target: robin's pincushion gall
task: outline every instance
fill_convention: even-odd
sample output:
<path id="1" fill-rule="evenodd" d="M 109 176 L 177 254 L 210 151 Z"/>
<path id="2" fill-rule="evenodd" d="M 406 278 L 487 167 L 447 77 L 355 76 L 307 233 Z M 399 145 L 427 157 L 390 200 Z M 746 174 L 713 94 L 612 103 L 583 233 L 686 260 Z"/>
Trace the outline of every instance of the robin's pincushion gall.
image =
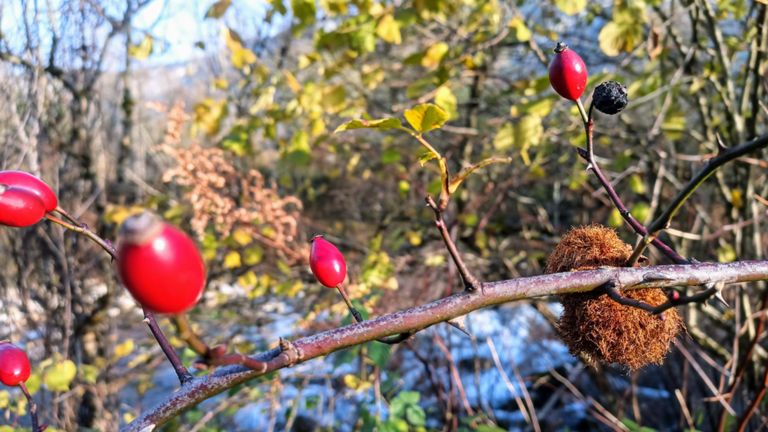
<path id="1" fill-rule="evenodd" d="M 557 330 L 573 355 L 584 355 L 588 361 L 620 364 L 633 371 L 649 364 L 660 364 L 668 352 L 672 340 L 683 328 L 682 320 L 675 309 L 665 310 L 663 319 L 646 311 L 617 303 L 605 294 L 580 293 L 559 296 L 565 310 L 557 323 Z M 618 237 L 614 230 L 598 225 L 575 227 L 563 237 L 547 260 L 546 273 L 596 269 L 603 266 L 623 266 L 632 253 L 632 248 Z M 660 288 L 648 288 L 622 291 L 622 295 L 656 306 L 665 302 L 668 298 Z"/>

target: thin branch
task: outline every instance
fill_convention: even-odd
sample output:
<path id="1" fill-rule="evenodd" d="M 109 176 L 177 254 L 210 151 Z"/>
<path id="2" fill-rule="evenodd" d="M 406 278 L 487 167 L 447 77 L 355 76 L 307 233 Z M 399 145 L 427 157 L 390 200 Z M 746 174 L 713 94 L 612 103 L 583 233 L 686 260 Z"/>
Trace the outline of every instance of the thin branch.
<path id="1" fill-rule="evenodd" d="M 162 350 L 172 365 L 177 375 L 182 386 L 187 384 L 193 380 L 193 377 L 182 363 L 180 358 L 162 332 L 153 314 L 144 307 L 144 320 L 153 335 L 159 344 Z"/>
<path id="2" fill-rule="evenodd" d="M 628 209 L 616 192 L 612 184 L 603 173 L 594 156 L 593 147 L 593 132 L 594 124 L 592 120 L 593 107 L 590 105 L 589 114 L 585 111 L 580 99 L 577 99 L 577 104 L 584 123 L 587 142 L 587 150 L 578 148 L 579 155 L 587 161 L 588 165 L 587 169 L 592 171 L 605 190 L 613 204 L 619 211 L 622 217 L 632 228 L 636 233 L 644 238 L 647 238 L 648 232 L 642 223 L 638 222 L 630 213 Z M 656 237 L 648 241 L 659 249 L 662 253 L 678 264 L 686 264 L 690 262 L 680 255 L 669 246 Z"/>
<path id="3" fill-rule="evenodd" d="M 443 217 L 440 208 L 431 196 L 427 196 L 425 199 L 427 206 L 431 208 L 435 215 L 435 223 L 446 246 L 459 272 L 466 291 L 471 292 L 478 290 L 483 291 L 483 283 L 480 281 L 471 273 L 461 257 L 456 246 L 451 237 Z"/>
<path id="4" fill-rule="evenodd" d="M 47 426 L 40 426 L 38 416 L 37 410 L 37 406 L 35 402 L 25 384 L 23 382 L 18 385 L 22 392 L 26 398 L 28 403 L 28 409 L 31 423 L 31 427 L 32 431 L 36 432 L 40 432 L 44 431 Z"/>
<path id="5" fill-rule="evenodd" d="M 646 237 L 656 237 L 660 231 L 668 227 L 671 220 L 690 196 L 713 174 L 721 167 L 727 163 L 742 156 L 766 147 L 768 147 L 768 134 L 728 149 L 724 149 L 718 142 L 718 146 L 721 150 L 717 156 L 709 160 L 674 198 L 664 212 L 649 225 Z M 643 240 L 638 246 L 633 253 L 633 257 L 642 254 L 647 243 Z"/>
<path id="6" fill-rule="evenodd" d="M 228 389 L 267 373 L 383 337 L 406 332 L 417 332 L 438 323 L 464 315 L 475 310 L 503 303 L 530 298 L 590 291 L 610 281 L 619 281 L 625 289 L 653 287 L 689 286 L 719 283 L 736 283 L 768 280 L 768 260 L 727 263 L 699 263 L 688 265 L 672 265 L 641 268 L 603 268 L 594 270 L 552 274 L 484 283 L 484 295 L 463 292 L 426 304 L 379 317 L 375 319 L 323 332 L 293 341 L 288 350 L 283 351 L 276 349 L 250 356 L 255 360 L 265 362 L 268 367 L 263 372 L 235 366 L 221 368 L 206 376 L 197 378 L 123 428 L 123 432 L 136 432 L 162 425 L 185 410 Z"/>

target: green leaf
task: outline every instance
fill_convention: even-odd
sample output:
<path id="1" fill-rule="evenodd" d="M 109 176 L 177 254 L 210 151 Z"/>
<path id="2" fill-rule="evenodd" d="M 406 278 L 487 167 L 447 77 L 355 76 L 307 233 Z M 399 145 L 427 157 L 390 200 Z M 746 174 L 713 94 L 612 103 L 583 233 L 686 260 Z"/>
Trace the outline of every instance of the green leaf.
<path id="1" fill-rule="evenodd" d="M 417 427 L 424 426 L 426 420 L 426 416 L 424 410 L 420 406 L 416 405 L 408 405 L 405 410 L 405 417 L 408 422 L 412 425 Z"/>
<path id="2" fill-rule="evenodd" d="M 427 150 L 420 154 L 418 158 L 418 162 L 422 168 L 428 161 L 429 161 L 438 157 L 434 152 Z"/>
<path id="3" fill-rule="evenodd" d="M 399 162 L 401 158 L 400 152 L 394 148 L 388 148 L 382 153 L 381 158 L 381 162 L 386 165 L 387 164 L 391 164 Z"/>
<path id="4" fill-rule="evenodd" d="M 447 85 L 443 85 L 437 89 L 434 100 L 436 105 L 437 105 L 448 113 L 450 119 L 454 119 L 458 117 L 457 105 L 458 105 L 457 99 L 455 95 Z"/>
<path id="5" fill-rule="evenodd" d="M 357 119 L 348 121 L 337 127 L 334 133 L 356 129 L 377 129 L 381 130 L 396 129 L 402 127 L 400 120 L 396 118 L 385 118 L 373 120 Z"/>
<path id="6" fill-rule="evenodd" d="M 137 45 L 131 44 L 128 48 L 128 52 L 129 56 L 134 58 L 138 60 L 143 60 L 149 57 L 153 50 L 153 39 L 150 35 L 145 35 L 141 42 Z"/>
<path id="7" fill-rule="evenodd" d="M 376 28 L 376 33 L 380 38 L 386 42 L 397 45 L 401 44 L 402 40 L 401 37 L 400 26 L 398 22 L 392 14 L 386 14 L 380 18 L 379 22 Z"/>
<path id="8" fill-rule="evenodd" d="M 644 181 L 643 181 L 641 175 L 635 174 L 629 177 L 629 186 L 632 191 L 637 194 L 641 195 L 647 193 L 647 188 Z"/>
<path id="9" fill-rule="evenodd" d="M 441 127 L 449 119 L 449 115 L 441 108 L 434 104 L 428 103 L 426 104 L 421 104 L 411 109 L 405 111 L 404 115 L 409 124 L 418 132 L 422 134 Z"/>
<path id="10" fill-rule="evenodd" d="M 382 369 L 386 367 L 391 353 L 391 348 L 389 345 L 378 343 L 369 343 L 368 346 L 368 356 L 378 367 Z"/>
<path id="11" fill-rule="evenodd" d="M 648 204 L 644 203 L 637 203 L 631 208 L 630 212 L 635 219 L 642 224 L 645 224 L 649 219 L 651 215 L 650 212 L 650 208 Z"/>
<path id="12" fill-rule="evenodd" d="M 295 30 L 299 30 L 313 23 L 314 23 L 316 15 L 316 6 L 314 0 L 291 0 L 291 7 L 294 17 L 298 19 L 298 24 L 295 28 Z"/>
<path id="13" fill-rule="evenodd" d="M 610 214 L 607 222 L 609 226 L 614 228 L 618 228 L 622 226 L 624 221 L 618 209 L 614 208 L 613 208 Z"/>
<path id="14" fill-rule="evenodd" d="M 231 0 L 219 0 L 210 6 L 205 15 L 205 18 L 210 18 L 217 19 L 222 17 L 230 6 L 231 4 Z"/>
<path id="15" fill-rule="evenodd" d="M 53 365 L 45 370 L 43 378 L 43 381 L 45 385 L 50 391 L 61 392 L 69 390 L 70 384 L 75 377 L 77 372 L 77 368 L 74 362 L 70 360 L 63 360 Z"/>
<path id="16" fill-rule="evenodd" d="M 555 4 L 559 10 L 568 15 L 574 15 L 580 12 L 586 8 L 587 4 L 587 0 L 555 0 Z"/>

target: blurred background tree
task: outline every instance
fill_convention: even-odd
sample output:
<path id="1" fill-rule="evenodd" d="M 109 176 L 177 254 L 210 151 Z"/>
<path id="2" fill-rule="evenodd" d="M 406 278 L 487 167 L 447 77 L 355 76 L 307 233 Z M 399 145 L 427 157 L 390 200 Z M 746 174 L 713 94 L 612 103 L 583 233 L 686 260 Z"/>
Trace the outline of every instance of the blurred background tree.
<path id="1" fill-rule="evenodd" d="M 204 300 L 190 318 L 211 343 L 228 341 L 244 352 L 265 347 L 273 340 L 350 322 L 341 301 L 314 281 L 307 269 L 307 242 L 313 233 L 326 233 L 351 259 L 349 292 L 371 314 L 385 313 L 438 298 L 461 287 L 422 198 L 440 191 L 440 172 L 415 141 L 401 133 L 376 130 L 334 135 L 335 128 L 348 119 L 398 116 L 418 103 L 433 102 L 448 113 L 451 121 L 429 138 L 456 171 L 489 156 L 511 157 L 510 164 L 489 166 L 471 177 L 453 199 L 446 218 L 470 267 L 484 281 L 538 274 L 560 234 L 572 226 L 594 222 L 615 226 L 626 241 L 635 240 L 573 149 L 585 143 L 578 112 L 551 91 L 545 70 L 556 42 L 563 39 L 583 57 L 590 71 L 589 88 L 609 78 L 629 86 L 630 106 L 621 116 L 597 118 L 596 152 L 637 219 L 646 222 L 717 149 L 719 139 L 728 147 L 766 133 L 766 58 L 768 26 L 764 0 L 495 1 L 491 0 L 290 0 L 249 1 L 113 0 L 8 0 L 0 3 L 0 89 L 6 102 L 0 109 L 0 169 L 26 169 L 56 186 L 63 206 L 109 238 L 126 215 L 150 207 L 196 235 L 208 260 L 210 281 Z M 664 365 L 628 375 L 615 367 L 586 368 L 566 352 L 551 326 L 559 311 L 556 303 L 532 302 L 477 312 L 467 317 L 471 338 L 441 325 L 396 348 L 368 345 L 255 381 L 182 416 L 169 430 L 371 430 L 622 429 L 734 429 L 764 388 L 766 286 L 754 284 L 727 289 L 731 310 L 697 305 L 683 309 L 688 330 Z M 46 420 L 61 429 L 114 430 L 173 388 L 161 355 L 140 324 L 141 316 L 115 280 L 110 264 L 91 244 L 44 224 L 19 235 L 0 230 L 1 337 L 23 343 L 37 360 L 36 377 Z M 664 236 L 682 254 L 703 261 L 763 258 L 766 250 L 763 224 L 768 198 L 765 157 L 758 155 L 724 167 L 683 209 Z M 0 389 L 0 409 L 8 425 L 19 425 L 25 408 Z M 744 426 L 763 428 L 767 419 L 761 413 Z M 651 262 L 666 262 L 654 250 L 649 250 Z"/>

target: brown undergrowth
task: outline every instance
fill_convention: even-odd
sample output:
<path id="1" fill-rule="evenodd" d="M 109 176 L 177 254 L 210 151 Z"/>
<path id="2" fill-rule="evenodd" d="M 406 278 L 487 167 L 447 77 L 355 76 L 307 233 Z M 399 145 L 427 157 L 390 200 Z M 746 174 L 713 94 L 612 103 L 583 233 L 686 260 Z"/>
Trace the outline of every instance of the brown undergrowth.
<path id="1" fill-rule="evenodd" d="M 557 330 L 573 355 L 582 355 L 588 362 L 614 363 L 622 365 L 633 371 L 649 364 L 660 364 L 669 351 L 671 342 L 684 326 L 677 311 L 673 309 L 664 312 L 663 318 L 639 309 L 619 304 L 604 294 L 584 293 L 559 296 L 565 310 L 558 321 Z M 595 269 L 602 266 L 623 266 L 632 253 L 632 248 L 618 237 L 614 230 L 598 225 L 590 225 L 572 229 L 562 239 L 548 259 L 546 273 Z M 659 287 L 622 291 L 622 295 L 656 306 L 666 301 L 666 294 Z"/>

